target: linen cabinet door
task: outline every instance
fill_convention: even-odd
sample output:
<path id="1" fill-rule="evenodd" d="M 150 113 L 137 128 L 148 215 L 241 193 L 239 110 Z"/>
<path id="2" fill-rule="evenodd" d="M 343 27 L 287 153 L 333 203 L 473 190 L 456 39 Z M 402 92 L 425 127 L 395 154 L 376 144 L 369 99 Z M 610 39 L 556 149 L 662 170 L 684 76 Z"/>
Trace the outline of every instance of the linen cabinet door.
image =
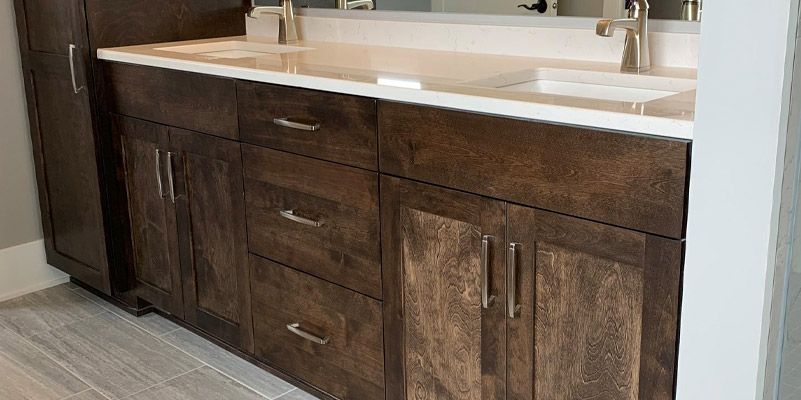
<path id="1" fill-rule="evenodd" d="M 614 399 L 667 400 L 673 398 L 679 292 L 683 247 L 681 242 L 557 214 L 511 205 L 508 212 L 509 236 L 508 252 L 510 289 L 508 301 L 520 311 L 508 317 L 508 398 L 517 400 L 586 399 Z"/>
<path id="2" fill-rule="evenodd" d="M 106 228 L 103 213 L 103 195 L 100 184 L 100 166 L 98 161 L 93 118 L 91 72 L 87 67 L 89 43 L 86 34 L 86 22 L 82 0 L 47 1 L 43 0 L 14 0 L 27 99 L 27 104 L 46 253 L 48 263 L 87 284 L 107 294 L 111 295 L 111 276 L 107 254 Z"/>
<path id="3" fill-rule="evenodd" d="M 175 190 L 184 293 L 185 321 L 246 352 L 253 352 L 253 337 L 251 313 L 250 279 L 248 261 L 241 152 L 239 143 L 185 130 L 170 129 L 170 140 L 173 151 L 168 154 L 168 161 L 175 170 L 173 182 Z"/>
<path id="4" fill-rule="evenodd" d="M 112 133 L 121 142 L 128 212 L 130 223 L 130 242 L 127 247 L 130 253 L 136 281 L 135 295 L 163 310 L 183 319 L 183 299 L 181 271 L 178 249 L 175 207 L 171 199 L 167 176 L 167 154 L 169 150 L 169 142 L 168 127 L 127 117 L 116 116 L 112 117 Z"/>
<path id="5" fill-rule="evenodd" d="M 387 399 L 505 399 L 505 356 L 504 281 L 505 203 L 481 197 L 389 177 L 381 177 L 381 192 L 386 372 Z"/>

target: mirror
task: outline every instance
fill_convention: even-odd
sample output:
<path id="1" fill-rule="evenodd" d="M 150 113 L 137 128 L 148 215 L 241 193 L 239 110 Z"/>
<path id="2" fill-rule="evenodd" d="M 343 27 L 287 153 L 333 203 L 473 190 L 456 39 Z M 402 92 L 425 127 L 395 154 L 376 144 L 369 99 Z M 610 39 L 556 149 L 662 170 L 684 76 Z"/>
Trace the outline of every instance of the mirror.
<path id="1" fill-rule="evenodd" d="M 541 17 L 569 16 L 574 17 L 618 18 L 625 17 L 632 0 L 373 0 L 371 6 L 380 11 L 405 11 L 495 15 L 507 15 Z M 700 20 L 702 0 L 649 0 L 650 8 L 649 19 L 666 19 L 692 21 Z M 369 1 L 359 0 L 294 0 L 296 7 L 321 8 L 345 8 L 364 9 Z M 275 5 L 278 0 L 259 0 L 258 4 Z"/>

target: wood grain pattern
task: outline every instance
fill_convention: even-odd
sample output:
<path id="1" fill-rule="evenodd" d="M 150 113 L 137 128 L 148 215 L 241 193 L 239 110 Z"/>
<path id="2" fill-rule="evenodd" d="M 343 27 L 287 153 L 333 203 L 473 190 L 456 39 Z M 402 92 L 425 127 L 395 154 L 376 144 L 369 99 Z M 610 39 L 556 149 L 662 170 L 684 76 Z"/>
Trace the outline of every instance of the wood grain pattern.
<path id="1" fill-rule="evenodd" d="M 185 317 L 188 322 L 239 348 L 252 352 L 253 346 L 250 305 L 250 279 L 247 261 L 247 242 L 240 145 L 235 142 L 193 132 L 171 128 L 170 133 L 170 145 L 177 155 L 174 160 L 176 204 L 184 293 Z"/>
<path id="2" fill-rule="evenodd" d="M 381 183 L 384 298 L 385 351 L 387 359 L 387 397 L 393 399 L 424 399 L 457 398 L 504 399 L 506 395 L 506 367 L 505 302 L 497 300 L 487 309 L 480 308 L 480 279 L 475 279 L 479 269 L 480 238 L 483 234 L 495 237 L 490 246 L 490 293 L 500 299 L 505 297 L 505 252 L 505 204 L 481 197 L 433 187 L 396 178 L 382 177 Z"/>
<path id="3" fill-rule="evenodd" d="M 479 254 L 481 236 L 477 226 L 404 207 L 401 211 L 402 239 L 404 311 L 406 387 L 407 398 L 420 399 L 481 399 L 481 282 Z"/>
<path id="4" fill-rule="evenodd" d="M 254 144 L 372 170 L 377 170 L 376 100 L 352 96 L 317 91 L 237 81 L 240 127 L 243 141 Z M 311 119 L 320 123 L 320 130 L 311 132 L 276 126 L 273 119 L 288 117 Z"/>
<path id="5" fill-rule="evenodd" d="M 206 75 L 156 68 L 116 63 L 104 63 L 105 80 L 108 87 L 107 99 L 109 111 L 177 127 L 206 133 L 226 138 L 237 139 L 239 135 L 237 116 L 236 91 L 234 80 Z"/>
<path id="6" fill-rule="evenodd" d="M 384 399 L 384 355 L 382 346 L 381 303 L 368 297 L 258 257 L 252 255 L 250 259 L 252 271 L 254 329 L 256 333 L 256 356 L 264 361 L 297 377 L 340 399 Z M 326 345 L 314 343 L 290 332 L 285 325 L 299 323 L 302 329 L 313 334 L 331 339 Z"/>
<path id="7" fill-rule="evenodd" d="M 382 299 L 380 244 L 379 235 L 378 174 L 336 164 L 249 145 L 243 145 L 243 153 L 248 224 L 249 250 L 255 253 L 378 299 Z M 319 227 L 308 226 L 283 218 L 279 213 L 283 210 L 292 210 L 305 218 L 322 221 L 323 225 Z"/>
<path id="8" fill-rule="evenodd" d="M 178 251 L 177 223 L 175 207 L 167 195 L 169 190 L 166 170 L 167 164 L 167 152 L 170 151 L 168 127 L 126 117 L 114 116 L 112 120 L 112 135 L 119 136 L 123 146 L 123 162 L 125 167 L 128 203 L 128 213 L 131 223 L 131 245 L 133 256 L 133 266 L 137 282 L 136 295 L 163 310 L 183 319 L 183 296 L 180 261 Z"/>
<path id="9" fill-rule="evenodd" d="M 521 243 L 518 258 L 518 302 L 522 305 L 520 318 L 507 320 L 509 399 L 672 399 L 678 306 L 681 242 L 519 206 L 509 206 L 509 241 Z"/>
<path id="10" fill-rule="evenodd" d="M 592 220 L 675 238 L 683 237 L 685 216 L 689 142 L 660 139 L 495 117 L 469 113 L 381 101 L 378 114 L 379 123 L 381 172 L 441 185 Z"/>
<path id="11" fill-rule="evenodd" d="M 66 55 L 69 44 L 82 45 L 84 38 L 74 35 L 80 28 L 78 24 L 85 20 L 83 16 L 83 0 L 66 0 L 54 2 L 47 0 L 18 0 L 15 5 L 19 13 L 24 16 L 25 24 L 20 26 L 23 30 L 20 36 L 26 36 L 27 46 L 22 47 L 24 51 L 28 51 L 58 55 Z"/>

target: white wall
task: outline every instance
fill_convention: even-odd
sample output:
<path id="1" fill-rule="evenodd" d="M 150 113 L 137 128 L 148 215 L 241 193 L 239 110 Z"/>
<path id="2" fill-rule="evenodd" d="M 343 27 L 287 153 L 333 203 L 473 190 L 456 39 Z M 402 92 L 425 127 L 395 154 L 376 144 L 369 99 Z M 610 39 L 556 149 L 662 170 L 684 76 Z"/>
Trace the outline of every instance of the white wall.
<path id="1" fill-rule="evenodd" d="M 28 124 L 26 113 L 22 75 L 12 1 L 1 1 L 0 6 L 0 163 L 0 249 L 41 239 L 42 235 L 40 227 L 38 207 Z"/>
<path id="2" fill-rule="evenodd" d="M 776 231 L 783 166 L 790 79 L 795 31 L 798 0 L 773 0 L 754 17 L 750 0 L 706 1 L 701 32 L 698 90 L 692 165 L 682 318 L 681 323 L 677 399 L 732 400 L 762 398 L 776 245 Z"/>

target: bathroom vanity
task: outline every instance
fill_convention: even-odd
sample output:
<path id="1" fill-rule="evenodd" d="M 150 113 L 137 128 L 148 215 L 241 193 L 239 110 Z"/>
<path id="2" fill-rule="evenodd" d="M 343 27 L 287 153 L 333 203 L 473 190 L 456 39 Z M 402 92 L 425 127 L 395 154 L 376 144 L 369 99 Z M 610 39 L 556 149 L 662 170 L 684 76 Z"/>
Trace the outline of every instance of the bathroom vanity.
<path id="1" fill-rule="evenodd" d="M 287 45 L 265 37 L 242 36 L 243 2 L 189 2 L 148 18 L 152 25 L 120 33 L 110 28 L 122 16 L 154 9 L 141 2 L 66 1 L 49 29 L 38 20 L 34 0 L 16 0 L 49 263 L 139 314 L 154 309 L 325 399 L 673 399 L 694 106 L 695 70 L 658 67 L 643 75 L 620 75 L 620 64 L 427 50 L 307 40 Z M 53 33 L 63 25 L 74 35 L 65 39 Z"/>
<path id="2" fill-rule="evenodd" d="M 135 278 L 136 297 L 333 399 L 522 399 L 585 398 L 672 399 L 674 381 L 691 141 L 681 137 L 685 122 L 691 122 L 691 78 L 669 69 L 646 77 L 630 90 L 592 94 L 613 99 L 567 97 L 543 92 L 497 90 L 498 86 L 537 75 L 577 74 L 585 79 L 610 79 L 616 66 L 562 62 L 571 68 L 559 69 L 550 61 L 307 42 L 288 47 L 247 37 L 100 50 L 107 87 L 104 100 L 111 115 L 116 176 L 124 186 L 126 212 L 117 216 L 131 233 L 123 251 Z M 381 59 L 410 60 L 436 65 L 438 56 L 450 58 L 441 75 L 388 74 L 364 67 Z M 567 125 L 570 119 L 595 118 L 603 129 Z M 615 96 L 658 96 L 640 103 L 622 101 Z M 258 48 L 287 50 L 271 56 L 252 56 Z M 507 114 L 531 112 L 544 116 L 538 121 Z"/>

